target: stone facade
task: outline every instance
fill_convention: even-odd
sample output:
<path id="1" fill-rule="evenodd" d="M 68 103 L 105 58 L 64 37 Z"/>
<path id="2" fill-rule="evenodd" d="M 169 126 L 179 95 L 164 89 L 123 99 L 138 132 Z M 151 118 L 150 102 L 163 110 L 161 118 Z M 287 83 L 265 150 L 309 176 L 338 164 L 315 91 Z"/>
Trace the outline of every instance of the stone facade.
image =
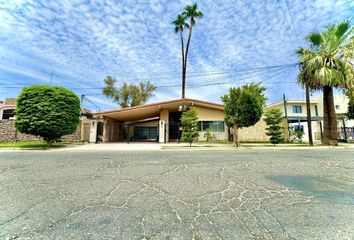
<path id="1" fill-rule="evenodd" d="M 44 140 L 41 137 L 32 135 L 19 133 L 16 129 L 14 125 L 14 121 L 6 119 L 7 120 L 0 120 L 0 142 L 5 142 L 26 141 L 40 141 Z M 78 126 L 77 131 L 72 134 L 63 136 L 60 140 L 63 141 L 73 142 L 77 142 L 81 141 L 81 122 Z"/>

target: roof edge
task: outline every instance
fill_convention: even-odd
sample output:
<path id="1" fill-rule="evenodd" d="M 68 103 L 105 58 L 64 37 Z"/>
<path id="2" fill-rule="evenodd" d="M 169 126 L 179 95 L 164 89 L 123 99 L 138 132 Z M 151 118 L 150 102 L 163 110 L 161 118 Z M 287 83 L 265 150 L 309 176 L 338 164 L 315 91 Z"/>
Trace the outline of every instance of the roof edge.
<path id="1" fill-rule="evenodd" d="M 160 105 L 165 104 L 180 102 L 187 101 L 195 102 L 204 104 L 211 105 L 218 107 L 224 107 L 224 105 L 207 101 L 189 98 L 182 98 L 180 99 L 176 99 L 165 101 L 158 102 L 140 105 L 138 106 L 124 108 L 113 110 L 103 111 L 94 113 L 95 116 L 105 114 L 117 112 L 126 111 L 142 108 L 147 107 L 151 107 Z"/>

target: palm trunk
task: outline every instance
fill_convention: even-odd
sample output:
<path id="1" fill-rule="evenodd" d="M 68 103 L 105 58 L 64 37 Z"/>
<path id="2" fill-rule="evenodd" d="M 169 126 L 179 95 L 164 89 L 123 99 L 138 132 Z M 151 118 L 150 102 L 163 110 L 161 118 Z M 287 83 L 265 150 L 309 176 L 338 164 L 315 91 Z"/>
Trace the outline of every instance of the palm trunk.
<path id="1" fill-rule="evenodd" d="M 323 112 L 324 132 L 322 142 L 323 145 L 338 145 L 337 138 L 338 138 L 337 127 L 337 122 L 335 110 L 334 105 L 333 92 L 333 88 L 331 87 L 327 86 L 323 87 L 323 108 L 324 106 Z"/>
<path id="2" fill-rule="evenodd" d="M 308 131 L 309 145 L 312 146 L 313 146 L 312 128 L 312 123 L 311 110 L 310 95 L 309 91 L 310 91 L 309 87 L 310 88 L 307 78 L 306 81 L 306 105 L 307 117 Z"/>
<path id="3" fill-rule="evenodd" d="M 180 30 L 181 45 L 182 53 L 182 98 L 185 98 L 185 69 L 184 71 L 185 67 L 184 52 L 184 46 L 182 30 Z"/>
<path id="4" fill-rule="evenodd" d="M 233 135 L 234 145 L 235 147 L 239 147 L 240 146 L 238 136 L 238 126 L 235 124 L 234 123 L 233 130 Z"/>
<path id="5" fill-rule="evenodd" d="M 186 79 L 186 73 L 187 61 L 189 48 L 191 36 L 192 34 L 192 21 L 191 19 L 190 25 L 190 29 L 188 38 L 186 48 L 184 65 L 184 69 L 183 74 L 184 74 L 184 78 L 182 82 L 182 98 L 185 98 L 185 86 L 186 82 L 185 77 Z"/>

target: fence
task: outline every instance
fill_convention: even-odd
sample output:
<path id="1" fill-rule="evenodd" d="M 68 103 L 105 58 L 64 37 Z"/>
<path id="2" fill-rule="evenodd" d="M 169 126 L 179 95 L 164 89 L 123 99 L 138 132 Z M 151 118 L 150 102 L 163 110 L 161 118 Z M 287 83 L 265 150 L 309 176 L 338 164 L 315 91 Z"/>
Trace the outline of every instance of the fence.
<path id="1" fill-rule="evenodd" d="M 338 129 L 338 140 L 342 141 L 353 140 L 354 140 L 354 127 L 341 127 L 339 128 Z"/>

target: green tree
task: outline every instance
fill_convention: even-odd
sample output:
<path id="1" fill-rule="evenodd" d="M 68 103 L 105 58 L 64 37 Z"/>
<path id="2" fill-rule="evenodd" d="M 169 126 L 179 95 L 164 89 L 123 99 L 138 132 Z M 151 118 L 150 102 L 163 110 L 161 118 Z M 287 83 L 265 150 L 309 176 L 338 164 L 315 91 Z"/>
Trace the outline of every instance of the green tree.
<path id="1" fill-rule="evenodd" d="M 182 113 L 181 121 L 182 125 L 182 140 L 189 143 L 191 147 L 193 142 L 197 141 L 199 137 L 199 128 L 198 130 L 199 123 L 197 115 L 197 110 L 194 108 L 190 108 L 190 109 Z"/>
<path id="2" fill-rule="evenodd" d="M 147 83 L 141 83 L 137 85 L 131 83 L 129 84 L 125 82 L 118 88 L 115 85 L 117 81 L 116 79 L 108 75 L 104 80 L 105 85 L 102 91 L 104 95 L 108 97 L 113 99 L 113 101 L 117 103 L 123 108 L 141 105 L 147 102 L 153 95 L 153 92 L 157 89 L 154 85 L 148 81 Z"/>
<path id="3" fill-rule="evenodd" d="M 198 10 L 197 3 L 194 4 L 185 6 L 184 10 L 181 14 L 177 15 L 176 20 L 171 23 L 174 24 L 175 28 L 175 33 L 180 32 L 181 43 L 182 49 L 182 98 L 185 98 L 186 73 L 186 71 L 188 55 L 192 33 L 193 28 L 196 22 L 196 19 L 199 18 L 203 17 L 203 13 L 202 12 Z M 189 28 L 189 32 L 186 46 L 186 50 L 184 54 L 183 35 L 182 33 L 184 28 Z M 189 20 L 189 24 L 186 23 L 186 20 Z"/>
<path id="4" fill-rule="evenodd" d="M 228 126 L 233 128 L 233 137 L 235 146 L 239 147 L 238 130 L 239 128 L 248 127 L 252 126 L 257 123 L 262 115 L 263 111 L 263 107 L 265 103 L 266 99 L 263 93 L 266 89 L 258 84 L 251 83 L 251 84 L 244 85 L 240 88 L 233 87 L 229 89 L 229 94 L 222 96 L 221 98 L 224 104 L 225 117 L 225 121 Z"/>
<path id="5" fill-rule="evenodd" d="M 282 119 L 283 121 L 282 112 L 278 109 L 273 109 L 268 111 L 263 115 L 265 115 L 265 119 L 264 119 L 266 123 L 269 127 L 265 129 L 267 130 L 266 135 L 269 136 L 270 136 L 270 142 L 274 145 L 284 141 L 283 134 L 283 128 L 281 125 Z"/>
<path id="6" fill-rule="evenodd" d="M 79 123 L 80 111 L 80 100 L 74 93 L 69 90 L 62 87 L 42 85 L 34 85 L 36 86 L 24 87 L 17 100 L 15 125 L 17 130 L 22 133 L 35 135 L 43 137 L 46 142 L 50 145 L 57 139 L 64 135 L 71 134 L 75 132 Z"/>
<path id="7" fill-rule="evenodd" d="M 303 70 L 299 74 L 299 82 L 304 85 L 306 84 L 301 76 L 303 73 L 307 79 L 310 89 L 319 89 L 323 90 L 323 102 L 324 107 L 323 111 L 324 125 L 324 135 L 322 141 L 323 145 L 337 145 L 337 120 L 334 105 L 333 92 L 333 88 L 338 88 L 351 89 L 354 85 L 354 69 L 351 62 L 354 57 L 354 43 L 353 28 L 347 20 L 327 27 L 323 32 L 314 32 L 307 35 L 306 40 L 311 44 L 309 49 L 301 48 L 296 52 L 300 55 L 301 60 L 304 64 Z"/>

